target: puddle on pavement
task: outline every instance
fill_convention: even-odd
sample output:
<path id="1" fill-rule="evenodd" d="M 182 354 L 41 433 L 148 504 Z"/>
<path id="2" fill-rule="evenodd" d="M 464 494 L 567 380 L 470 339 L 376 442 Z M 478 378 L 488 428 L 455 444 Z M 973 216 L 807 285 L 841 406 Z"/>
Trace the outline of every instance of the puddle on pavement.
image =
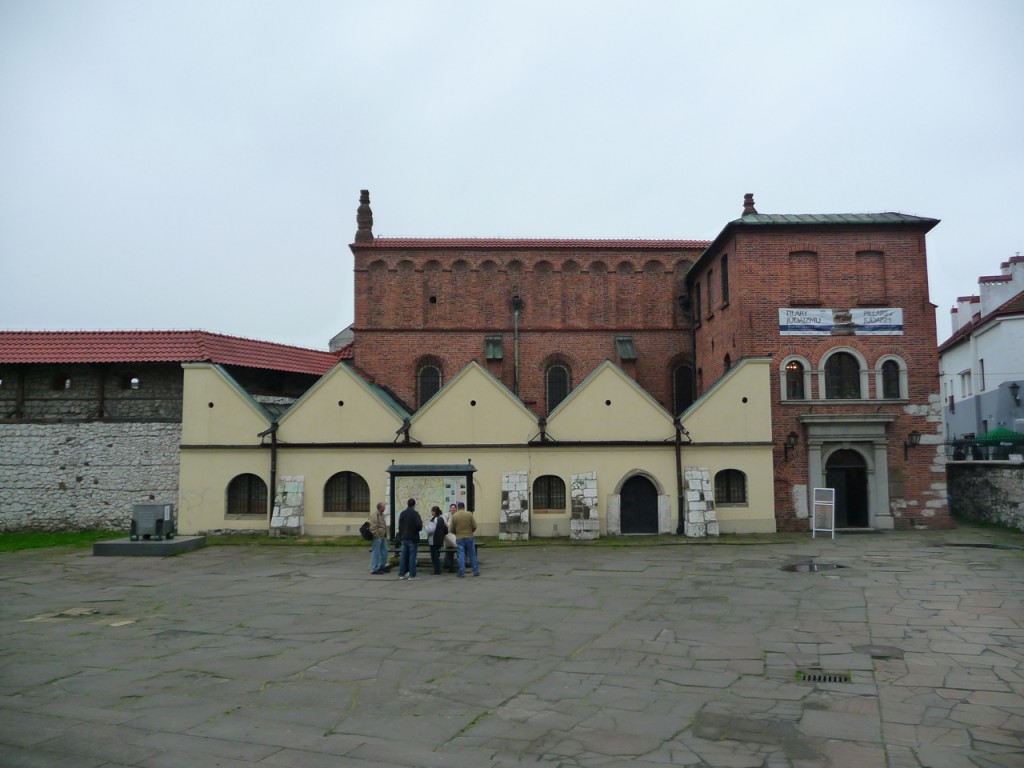
<path id="1" fill-rule="evenodd" d="M 786 572 L 805 573 L 815 572 L 846 568 L 847 566 L 831 563 L 804 562 L 802 563 L 789 564 L 780 569 Z"/>

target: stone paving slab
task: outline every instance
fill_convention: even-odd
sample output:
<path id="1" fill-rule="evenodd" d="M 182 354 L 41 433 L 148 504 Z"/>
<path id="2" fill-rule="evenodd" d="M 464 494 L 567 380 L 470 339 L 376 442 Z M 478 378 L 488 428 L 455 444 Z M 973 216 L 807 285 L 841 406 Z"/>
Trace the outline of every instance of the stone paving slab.
<path id="1" fill-rule="evenodd" d="M 1022 543 L 1023 536 L 984 529 L 820 538 L 768 537 L 733 543 L 611 547 L 560 544 L 490 549 L 480 579 L 421 573 L 415 583 L 367 573 L 370 555 L 362 548 L 208 547 L 174 558 L 96 558 L 79 550 L 34 550 L 0 554 L 0 767 L 41 766 L 172 768 L 187 766 L 494 768 L 582 768 L 625 765 L 760 768 L 939 768 L 943 766 L 1024 767 L 1024 552 L 944 544 Z M 817 670 L 850 673 L 850 683 L 806 683 L 798 673 Z M 844 565 L 832 570 L 789 572 L 783 566 L 812 562 Z M 898 650 L 896 657 L 870 655 L 882 645 Z"/>

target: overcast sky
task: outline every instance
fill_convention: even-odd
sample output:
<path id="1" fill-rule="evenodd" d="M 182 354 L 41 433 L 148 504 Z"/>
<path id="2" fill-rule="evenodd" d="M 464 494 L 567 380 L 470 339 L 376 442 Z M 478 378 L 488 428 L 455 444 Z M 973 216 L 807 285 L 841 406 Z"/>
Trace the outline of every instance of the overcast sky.
<path id="1" fill-rule="evenodd" d="M 949 337 L 949 306 L 1024 247 L 1021 206 L 1024 193 L 1024 3 L 1017 0 L 887 0 L 720 2 L 622 0 L 479 2 L 151 0 L 0 0 L 0 329 L 197 329 L 319 348 L 353 320 L 351 244 L 360 189 L 370 189 L 378 236 L 539 237 L 711 239 L 741 213 L 743 193 L 754 192 L 759 213 L 904 212 L 943 220 L 928 237 L 931 300 L 938 305 L 938 339 Z"/>

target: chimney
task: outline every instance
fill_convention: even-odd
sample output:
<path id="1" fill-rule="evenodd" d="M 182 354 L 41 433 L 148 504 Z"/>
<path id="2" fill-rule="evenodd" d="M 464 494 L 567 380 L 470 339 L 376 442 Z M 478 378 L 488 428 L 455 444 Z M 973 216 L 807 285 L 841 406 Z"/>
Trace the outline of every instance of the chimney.
<path id="1" fill-rule="evenodd" d="M 757 211 L 754 205 L 753 193 L 748 193 L 744 195 L 743 216 L 756 215 Z"/>
<path id="2" fill-rule="evenodd" d="M 360 197 L 360 202 L 357 212 L 357 231 L 355 235 L 355 243 L 372 243 L 374 239 L 372 228 L 373 228 L 373 219 L 368 190 L 361 190 Z"/>

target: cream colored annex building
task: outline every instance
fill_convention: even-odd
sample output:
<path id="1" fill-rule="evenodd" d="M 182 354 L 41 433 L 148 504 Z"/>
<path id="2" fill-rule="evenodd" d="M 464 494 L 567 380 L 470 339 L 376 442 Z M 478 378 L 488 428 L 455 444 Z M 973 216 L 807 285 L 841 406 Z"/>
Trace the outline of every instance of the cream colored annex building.
<path id="1" fill-rule="evenodd" d="M 689 536 L 775 531 L 769 358 L 753 358 L 740 361 L 675 422 L 668 412 L 612 361 L 601 364 L 543 421 L 482 366 L 471 362 L 412 415 L 381 388 L 367 382 L 345 361 L 338 364 L 281 414 L 252 398 L 216 364 L 185 364 L 178 528 L 182 534 L 267 530 L 268 488 L 275 488 L 269 530 L 318 536 L 354 535 L 377 500 L 404 507 L 407 495 L 416 495 L 420 512 L 463 498 L 475 512 L 479 535 L 511 538 L 571 536 L 582 539 L 633 533 L 683 533 Z"/>

